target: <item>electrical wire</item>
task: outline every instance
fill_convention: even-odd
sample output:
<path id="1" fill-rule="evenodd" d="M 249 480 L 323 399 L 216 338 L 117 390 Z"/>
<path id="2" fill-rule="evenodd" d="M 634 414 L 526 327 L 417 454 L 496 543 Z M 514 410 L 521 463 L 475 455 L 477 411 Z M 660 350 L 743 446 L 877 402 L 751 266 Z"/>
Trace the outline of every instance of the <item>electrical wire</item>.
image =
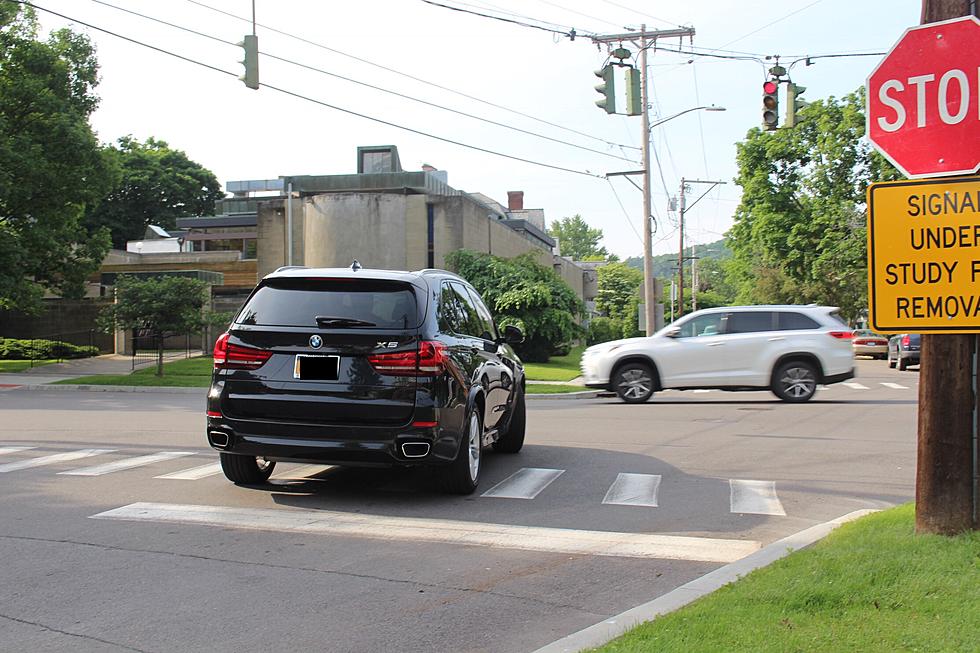
<path id="1" fill-rule="evenodd" d="M 568 31 L 574 29 L 572 26 L 554 23 L 535 18 L 521 14 L 514 13 L 499 6 L 483 0 L 473 0 L 478 3 L 476 5 L 459 0 L 455 0 L 457 5 L 491 10 L 504 15 L 531 21 L 544 25 L 548 25 Z"/>
<path id="2" fill-rule="evenodd" d="M 613 22 L 569 8 L 563 6 L 549 0 L 535 0 L 538 2 L 561 10 L 569 13 L 578 15 L 586 18 L 617 27 L 621 26 L 617 23 Z"/>
<path id="3" fill-rule="evenodd" d="M 615 197 L 617 202 L 622 210 L 624 218 L 631 229 L 642 244 L 643 241 L 642 237 L 636 229 L 626 209 L 613 184 L 611 179 L 607 178 L 607 181 Z M 654 233 L 656 232 L 656 228 L 654 228 Z M 657 225 L 655 221 L 653 225 Z"/>
<path id="4" fill-rule="evenodd" d="M 430 0 L 420 0 L 423 2 L 430 5 L 458 12 L 470 14 L 481 17 L 495 20 L 544 31 L 572 38 L 577 34 L 574 29 L 567 31 L 561 31 L 499 16 L 495 16 L 471 10 L 444 4 Z"/>
<path id="5" fill-rule="evenodd" d="M 297 61 L 275 55 L 263 50 L 259 53 L 269 58 L 358 85 L 435 108 L 541 139 L 621 160 L 638 163 L 633 159 L 558 139 L 448 107 L 416 97 L 401 93 Z M 193 34 L 213 40 L 226 45 L 237 46 L 236 43 L 180 25 L 176 24 L 112 4 L 103 0 L 89 0 L 95 3 Z"/>
<path id="6" fill-rule="evenodd" d="M 477 102 L 559 129 L 615 147 L 622 147 L 624 145 L 578 130 L 487 100 L 454 89 L 378 63 L 348 53 L 264 24 L 256 23 L 257 26 L 269 31 L 353 60 L 412 80 L 465 98 Z M 212 6 L 198 0 L 184 0 L 189 3 L 228 17 L 252 24 L 252 20 L 223 10 Z"/>
<path id="7" fill-rule="evenodd" d="M 300 93 L 272 85 L 263 83 L 262 87 L 357 117 L 453 145 L 533 165 L 594 178 L 603 179 L 603 175 L 528 159 L 477 146 L 402 125 L 348 109 L 306 96 Z M 2 1 L 24 5 L 53 15 L 129 42 L 223 74 L 238 78 L 237 74 L 180 54 L 139 40 L 46 8 L 25 0 L 2 0 Z"/>
<path id="8" fill-rule="evenodd" d="M 601 0 L 605 3 L 631 12 L 639 15 L 644 16 L 665 24 L 677 27 L 685 27 L 678 23 L 654 16 L 619 3 L 608 0 Z"/>

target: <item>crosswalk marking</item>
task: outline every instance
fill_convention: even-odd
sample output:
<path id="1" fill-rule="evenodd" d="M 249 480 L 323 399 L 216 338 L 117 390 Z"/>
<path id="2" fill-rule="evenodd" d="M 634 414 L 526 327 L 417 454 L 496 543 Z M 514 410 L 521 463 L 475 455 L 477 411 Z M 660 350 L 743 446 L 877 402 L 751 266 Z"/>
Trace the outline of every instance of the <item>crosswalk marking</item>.
<path id="1" fill-rule="evenodd" d="M 654 507 L 658 507 L 658 492 L 661 481 L 661 475 L 655 475 L 628 473 L 619 473 L 615 481 L 607 492 L 602 502 L 604 504 Z"/>
<path id="2" fill-rule="evenodd" d="M 541 468 L 523 468 L 500 482 L 481 495 L 485 497 L 527 499 L 533 499 L 542 491 L 562 474 L 565 470 Z"/>
<path id="3" fill-rule="evenodd" d="M 785 516 L 785 511 L 776 493 L 774 481 L 743 480 L 730 479 L 730 495 L 731 513 L 772 515 Z"/>
<path id="4" fill-rule="evenodd" d="M 264 509 L 156 503 L 135 503 L 90 516 L 95 519 L 191 524 L 279 532 L 292 532 L 366 538 L 390 541 L 416 541 L 569 554 L 637 558 L 657 558 L 725 563 L 732 562 L 758 550 L 761 545 L 755 541 L 659 535 L 644 533 L 614 532 L 522 526 L 464 521 L 360 514 L 318 510 Z"/>
<path id="5" fill-rule="evenodd" d="M 28 446 L 9 446 L 5 447 L 0 447 L 0 455 L 10 454 L 28 450 L 36 449 L 38 447 Z"/>
<path id="6" fill-rule="evenodd" d="M 210 463 L 166 474 L 153 477 L 159 479 L 180 480 L 197 480 L 222 473 L 220 463 Z"/>
<path id="7" fill-rule="evenodd" d="M 271 478 L 275 480 L 308 480 L 308 478 L 333 467 L 329 465 L 325 465 L 309 464 L 301 467 L 276 471 Z"/>
<path id="8" fill-rule="evenodd" d="M 869 388 L 861 383 L 853 382 L 845 382 L 841 384 L 855 390 L 868 390 Z"/>
<path id="9" fill-rule="evenodd" d="M 115 451 L 111 449 L 84 449 L 75 451 L 32 458 L 4 464 L 0 466 L 0 473 L 5 473 L 30 468 L 43 466 L 80 459 L 102 454 L 111 453 Z"/>
<path id="10" fill-rule="evenodd" d="M 897 389 L 908 389 L 908 387 L 897 383 L 883 382 L 880 384 L 888 388 Z"/>
<path id="11" fill-rule="evenodd" d="M 96 476 L 121 471 L 181 457 L 193 455 L 193 452 L 177 451 L 170 451 L 119 460 L 110 463 L 61 472 L 59 475 Z"/>
<path id="12" fill-rule="evenodd" d="M 708 393 L 713 391 L 709 389 L 708 389 L 696 389 L 695 388 L 694 393 Z"/>

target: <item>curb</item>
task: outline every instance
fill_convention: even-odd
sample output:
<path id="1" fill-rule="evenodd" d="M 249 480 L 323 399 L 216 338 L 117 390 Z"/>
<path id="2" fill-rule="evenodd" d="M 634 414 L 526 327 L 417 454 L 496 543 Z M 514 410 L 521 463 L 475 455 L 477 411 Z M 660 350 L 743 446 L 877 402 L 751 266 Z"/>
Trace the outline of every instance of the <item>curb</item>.
<path id="1" fill-rule="evenodd" d="M 107 392 L 140 393 L 185 394 L 192 394 L 207 395 L 208 388 L 198 388 L 155 386 L 121 386 L 99 385 L 63 384 L 56 385 L 48 384 L 26 384 L 10 389 L 15 391 L 20 390 L 55 392 Z"/>
<path id="2" fill-rule="evenodd" d="M 750 572 L 768 565 L 792 552 L 812 545 L 841 525 L 877 511 L 873 508 L 852 512 L 836 519 L 809 528 L 779 540 L 735 562 L 721 567 L 681 586 L 653 600 L 558 640 L 534 651 L 533 653 L 575 653 L 600 646 L 618 637 L 638 625 L 674 611 L 736 580 Z"/>
<path id="3" fill-rule="evenodd" d="M 534 400 L 552 400 L 557 399 L 561 400 L 584 399 L 595 398 L 609 393 L 604 390 L 589 390 L 587 391 L 564 393 L 552 393 L 554 394 L 545 393 L 539 394 L 525 393 L 525 399 L 529 401 Z"/>

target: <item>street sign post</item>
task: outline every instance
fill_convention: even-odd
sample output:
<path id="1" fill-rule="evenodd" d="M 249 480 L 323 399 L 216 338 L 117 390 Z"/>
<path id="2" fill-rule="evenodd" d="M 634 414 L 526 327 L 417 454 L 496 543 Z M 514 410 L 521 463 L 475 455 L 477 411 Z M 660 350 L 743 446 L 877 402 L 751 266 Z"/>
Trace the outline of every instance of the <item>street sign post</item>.
<path id="1" fill-rule="evenodd" d="M 980 167 L 980 20 L 972 16 L 909 28 L 867 79 L 867 136 L 874 146 L 908 177 L 917 178 L 972 174 Z"/>
<path id="2" fill-rule="evenodd" d="M 873 184 L 868 190 L 869 299 L 872 329 L 884 333 L 980 333 L 980 177 L 964 177 L 947 180 L 902 181 Z"/>

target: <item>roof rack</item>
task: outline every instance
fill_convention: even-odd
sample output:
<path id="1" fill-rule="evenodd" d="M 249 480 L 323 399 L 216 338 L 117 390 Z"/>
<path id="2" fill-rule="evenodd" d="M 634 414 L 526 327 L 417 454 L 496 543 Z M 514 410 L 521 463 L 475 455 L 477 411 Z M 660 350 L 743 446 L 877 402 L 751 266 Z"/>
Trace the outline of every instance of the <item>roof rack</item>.
<path id="1" fill-rule="evenodd" d="M 309 266 L 293 265 L 289 265 L 285 266 L 282 266 L 276 269 L 273 273 L 278 273 L 284 271 L 298 269 L 309 269 Z"/>

